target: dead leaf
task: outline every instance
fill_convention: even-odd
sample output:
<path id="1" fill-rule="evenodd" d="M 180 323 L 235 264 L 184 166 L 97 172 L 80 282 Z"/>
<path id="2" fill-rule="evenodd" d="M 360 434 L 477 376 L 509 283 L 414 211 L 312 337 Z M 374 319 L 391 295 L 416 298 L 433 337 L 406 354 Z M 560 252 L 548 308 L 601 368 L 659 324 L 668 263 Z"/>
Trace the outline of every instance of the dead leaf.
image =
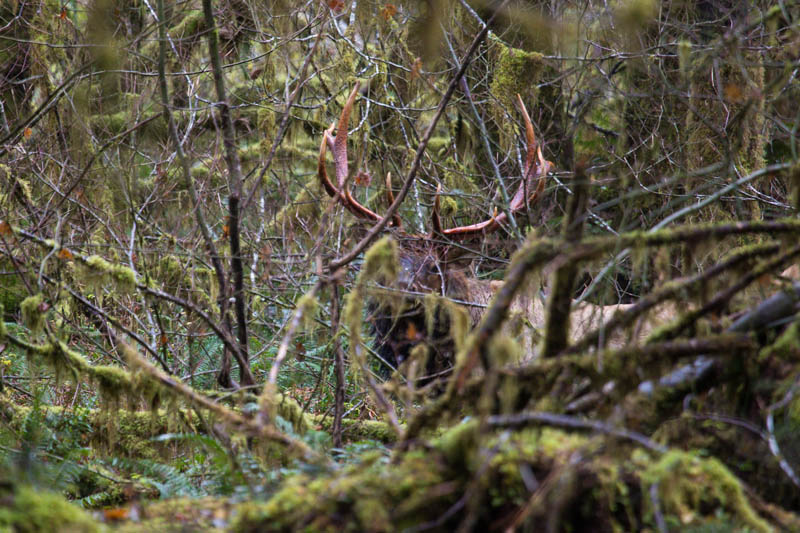
<path id="1" fill-rule="evenodd" d="M 56 256 L 60 259 L 65 260 L 71 260 L 75 257 L 74 256 L 70 250 L 65 248 L 61 248 Z"/>
<path id="2" fill-rule="evenodd" d="M 420 77 L 422 68 L 422 60 L 418 57 L 415 61 L 411 68 L 410 77 L 412 80 Z"/>
<path id="3" fill-rule="evenodd" d="M 129 517 L 129 510 L 126 508 L 115 508 L 113 509 L 107 509 L 103 510 L 103 514 L 104 518 L 107 522 L 113 522 L 125 520 Z"/>
<path id="4" fill-rule="evenodd" d="M 354 179 L 355 183 L 359 186 L 370 186 L 372 178 L 370 173 L 362 170 L 358 172 Z"/>
<path id="5" fill-rule="evenodd" d="M 744 92 L 741 86 L 737 84 L 729 84 L 724 87 L 724 95 L 726 100 L 733 103 L 739 103 L 744 100 Z"/>
<path id="6" fill-rule="evenodd" d="M 412 341 L 419 340 L 420 336 L 421 336 L 414 323 L 409 321 L 407 328 L 406 335 L 407 340 Z"/>
<path id="7" fill-rule="evenodd" d="M 387 22 L 397 14 L 397 8 L 394 4 L 386 3 L 381 11 L 381 15 Z"/>

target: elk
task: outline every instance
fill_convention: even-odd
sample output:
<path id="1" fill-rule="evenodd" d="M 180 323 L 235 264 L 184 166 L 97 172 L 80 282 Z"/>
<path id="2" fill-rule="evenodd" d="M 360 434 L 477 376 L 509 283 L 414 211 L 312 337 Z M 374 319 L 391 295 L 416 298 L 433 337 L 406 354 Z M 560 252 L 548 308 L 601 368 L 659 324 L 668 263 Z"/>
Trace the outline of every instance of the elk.
<path id="1" fill-rule="evenodd" d="M 506 211 L 474 224 L 444 229 L 439 214 L 439 195 L 437 190 L 432 211 L 432 229 L 428 235 L 410 235 L 402 231 L 399 216 L 390 221 L 391 230 L 400 244 L 398 288 L 409 295 L 405 308 L 399 313 L 380 312 L 380 306 L 374 306 L 371 320 L 381 356 L 394 366 L 402 363 L 415 345 L 424 341 L 433 352 L 427 366 L 429 373 L 447 368 L 452 364 L 453 340 L 449 338 L 448 313 L 440 307 L 433 311 L 434 324 L 430 324 L 431 310 L 424 312 L 420 295 L 435 293 L 468 306 L 471 321 L 474 326 L 502 282 L 481 280 L 465 274 L 463 269 L 454 269 L 446 258 L 447 248 L 443 243 L 475 237 L 482 237 L 502 227 L 511 213 L 518 213 L 539 199 L 543 191 L 547 175 L 555 166 L 545 159 L 535 137 L 531 119 L 519 95 L 517 101 L 525 125 L 526 153 L 521 181 Z M 321 185 L 327 194 L 358 218 L 374 222 L 383 220 L 382 216 L 360 203 L 351 193 L 348 182 L 349 168 L 347 152 L 347 136 L 350 112 L 360 88 L 357 83 L 341 112 L 338 123 L 334 122 L 323 134 L 318 161 L 318 176 Z M 545 301 L 537 294 L 519 294 L 511 307 L 512 318 L 516 314 L 517 330 L 512 334 L 523 341 L 526 359 L 532 358 L 538 337 L 537 330 L 545 326 Z M 615 311 L 626 309 L 630 304 L 604 306 L 582 303 L 572 308 L 570 337 L 575 339 L 603 324 L 603 319 L 611 316 Z M 329 177 L 326 167 L 327 149 L 332 151 L 335 168 L 335 184 Z M 386 189 L 390 204 L 394 200 L 391 189 L 391 176 L 387 175 Z M 638 335 L 642 336 L 652 330 L 652 325 L 645 323 L 639 327 Z M 613 338 L 609 342 L 612 346 L 624 343 L 624 339 Z M 663 314 L 657 314 L 656 322 L 667 317 Z"/>

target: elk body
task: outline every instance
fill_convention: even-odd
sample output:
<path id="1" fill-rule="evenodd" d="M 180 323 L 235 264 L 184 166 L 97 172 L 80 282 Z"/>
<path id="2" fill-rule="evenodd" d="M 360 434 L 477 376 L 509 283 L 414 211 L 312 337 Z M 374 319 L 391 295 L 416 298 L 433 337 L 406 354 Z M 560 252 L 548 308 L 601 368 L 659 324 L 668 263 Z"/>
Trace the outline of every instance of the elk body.
<path id="1" fill-rule="evenodd" d="M 391 363 L 402 363 L 416 344 L 424 343 L 431 349 L 429 370 L 440 370 L 452 364 L 453 348 L 450 327 L 453 311 L 453 306 L 443 306 L 440 299 L 424 299 L 420 295 L 435 294 L 462 308 L 468 317 L 470 326 L 475 326 L 504 282 L 493 280 L 481 280 L 466 274 L 461 270 L 446 270 L 430 254 L 424 255 L 401 250 L 399 258 L 400 270 L 395 289 L 409 296 L 400 311 L 384 308 L 372 309 L 373 322 L 380 355 Z M 595 345 L 607 348 L 620 348 L 648 336 L 657 326 L 668 322 L 678 314 L 672 304 L 663 304 L 637 320 L 628 328 L 611 331 L 604 336 L 603 326 L 615 313 L 630 310 L 635 304 L 598 305 L 586 302 L 571 305 L 569 335 L 571 343 L 598 329 L 601 337 Z M 522 361 L 536 358 L 546 321 L 547 291 L 538 289 L 538 283 L 532 283 L 528 290 L 517 294 L 511 305 L 502 333 L 516 340 L 522 350 Z"/>
<path id="2" fill-rule="evenodd" d="M 405 295 L 401 308 L 383 306 L 378 303 L 371 305 L 371 319 L 380 355 L 393 366 L 403 363 L 416 345 L 424 344 L 429 350 L 427 370 L 434 373 L 452 366 L 455 340 L 450 333 L 455 311 L 449 301 L 465 307 L 471 325 L 476 324 L 502 282 L 481 280 L 465 273 L 465 269 L 454 268 L 447 258 L 447 247 L 440 243 L 475 237 L 481 238 L 506 224 L 509 215 L 525 209 L 542 194 L 546 175 L 553 169 L 552 163 L 545 160 L 535 138 L 532 123 L 522 101 L 518 96 L 518 103 L 525 123 L 527 147 L 522 179 L 516 192 L 509 202 L 508 210 L 480 223 L 452 228 L 444 228 L 439 217 L 439 199 L 437 194 L 432 212 L 432 232 L 425 236 L 411 236 L 401 231 L 399 217 L 391 221 L 400 247 L 398 281 L 392 289 Z M 323 134 L 318 163 L 318 176 L 325 192 L 357 217 L 374 222 L 382 221 L 382 217 L 356 200 L 350 192 L 348 181 L 347 132 L 350 113 L 359 88 L 356 84 L 343 109 L 337 126 L 333 125 Z M 505 333 L 517 339 L 522 347 L 524 360 L 534 357 L 540 330 L 544 327 L 546 314 L 545 301 L 539 290 L 517 295 L 510 309 L 510 316 L 505 327 Z M 570 318 L 570 338 L 574 340 L 597 328 L 616 311 L 628 308 L 630 304 L 603 306 L 582 303 L 573 306 Z M 640 337 L 649 333 L 655 325 L 674 314 L 670 308 L 656 313 L 647 321 L 634 326 L 634 335 Z M 336 184 L 329 179 L 326 168 L 327 149 L 333 151 Z M 628 339 L 624 334 L 617 333 L 603 343 L 613 347 L 625 344 Z M 450 299 L 444 306 L 441 299 L 425 297 L 427 293 Z M 387 193 L 393 202 L 390 183 L 387 175 Z"/>

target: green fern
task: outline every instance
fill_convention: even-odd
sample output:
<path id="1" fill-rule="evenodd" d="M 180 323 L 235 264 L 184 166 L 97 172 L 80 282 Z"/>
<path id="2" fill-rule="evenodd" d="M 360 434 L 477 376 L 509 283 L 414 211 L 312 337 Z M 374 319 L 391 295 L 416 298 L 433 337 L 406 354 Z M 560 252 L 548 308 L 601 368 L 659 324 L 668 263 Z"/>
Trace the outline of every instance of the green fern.
<path id="1" fill-rule="evenodd" d="M 183 472 L 169 465 L 150 460 L 121 458 L 117 457 L 110 460 L 110 467 L 120 469 L 131 473 L 131 478 L 140 483 L 151 486 L 158 490 L 160 499 L 165 499 L 177 497 L 199 497 L 204 495 Z"/>

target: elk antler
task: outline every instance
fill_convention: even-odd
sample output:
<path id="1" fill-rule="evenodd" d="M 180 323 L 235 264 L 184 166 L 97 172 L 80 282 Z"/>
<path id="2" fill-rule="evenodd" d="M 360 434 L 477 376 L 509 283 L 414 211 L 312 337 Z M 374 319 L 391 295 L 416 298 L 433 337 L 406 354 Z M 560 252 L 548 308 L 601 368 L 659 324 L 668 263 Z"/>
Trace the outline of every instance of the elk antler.
<path id="1" fill-rule="evenodd" d="M 356 216 L 377 222 L 383 220 L 382 217 L 357 201 L 351 194 L 347 180 L 348 176 L 347 135 L 351 110 L 360 88 L 360 81 L 356 83 L 341 113 L 338 124 L 333 123 L 323 134 L 318 162 L 318 174 L 321 184 L 329 196 L 337 200 Z M 544 187 L 544 178 L 554 165 L 550 162 L 545 160 L 541 151 L 541 147 L 537 145 L 530 117 L 520 96 L 517 94 L 517 101 L 525 121 L 527 150 L 522 182 L 510 201 L 509 212 L 514 213 L 522 209 L 538 198 Z M 443 229 L 439 215 L 439 190 L 437 190 L 432 216 L 433 235 L 442 235 L 456 238 L 496 230 L 508 217 L 507 213 L 493 214 L 490 219 L 472 225 Z M 335 166 L 336 184 L 332 183 L 328 176 L 325 161 L 328 147 L 332 150 Z M 394 199 L 391 189 L 391 174 L 386 177 L 387 196 L 391 204 Z M 400 226 L 400 219 L 396 215 L 392 221 L 395 226 Z M 336 136 L 332 135 L 336 127 Z M 534 180 L 538 180 L 534 187 Z"/>
<path id="2" fill-rule="evenodd" d="M 342 111 L 338 124 L 335 139 L 332 135 L 335 124 L 332 124 L 330 128 L 324 132 L 318 162 L 318 175 L 325 191 L 333 198 L 338 198 L 343 205 L 356 216 L 379 222 L 382 217 L 357 201 L 350 192 L 347 180 L 348 175 L 347 136 L 350 113 L 356 97 L 360 88 L 360 82 L 357 82 Z M 334 157 L 337 186 L 331 182 L 326 171 L 325 160 L 329 144 Z"/>
<path id="3" fill-rule="evenodd" d="M 553 167 L 553 163 L 544 159 L 541 150 L 541 146 L 537 146 L 532 123 L 529 115 L 521 97 L 517 94 L 517 102 L 523 115 L 526 131 L 526 139 L 527 149 L 522 182 L 510 201 L 509 212 L 514 213 L 522 209 L 537 199 L 544 189 L 544 177 Z M 432 216 L 433 233 L 454 238 L 462 237 L 496 230 L 508 217 L 507 213 L 493 214 L 490 219 L 472 225 L 443 229 L 439 216 L 439 193 L 437 189 Z M 533 184 L 534 179 L 538 180 L 534 189 Z"/>

